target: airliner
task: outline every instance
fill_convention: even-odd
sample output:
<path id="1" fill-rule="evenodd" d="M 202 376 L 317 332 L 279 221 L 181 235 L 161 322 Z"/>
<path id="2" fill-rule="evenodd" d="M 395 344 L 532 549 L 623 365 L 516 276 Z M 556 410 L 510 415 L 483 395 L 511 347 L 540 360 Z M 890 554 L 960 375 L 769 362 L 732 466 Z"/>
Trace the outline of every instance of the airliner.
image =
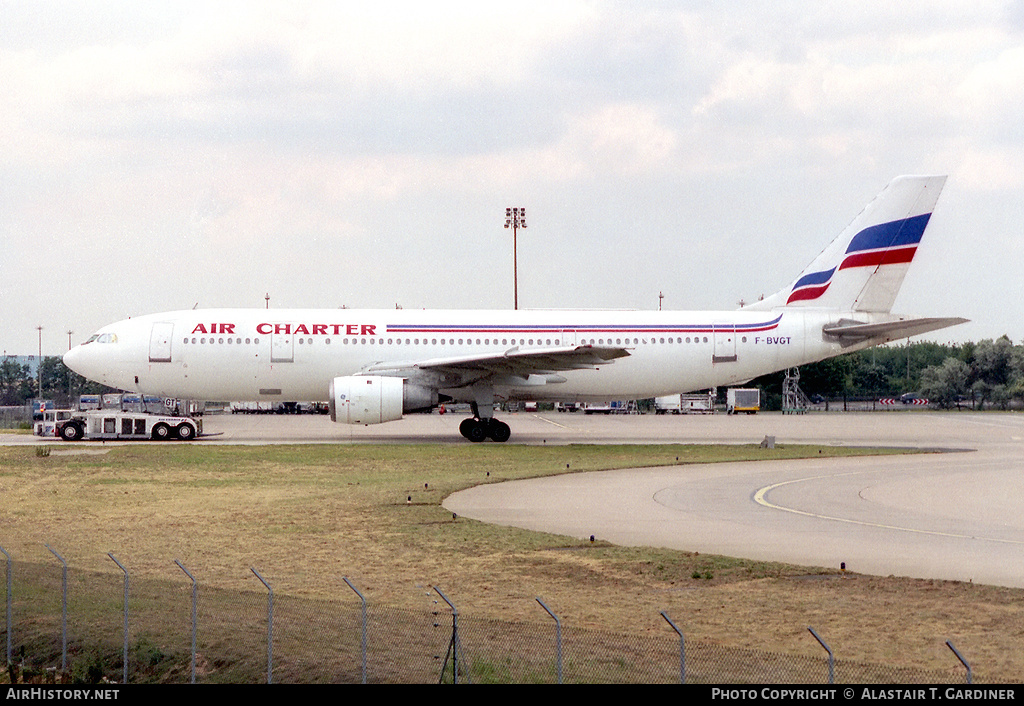
<path id="1" fill-rule="evenodd" d="M 447 401 L 469 402 L 473 415 L 460 423 L 460 433 L 472 442 L 509 440 L 511 427 L 494 417 L 495 402 L 523 400 L 583 403 L 646 398 L 742 383 L 762 375 L 966 322 L 961 318 L 913 318 L 889 313 L 923 236 L 946 177 L 906 176 L 894 179 L 790 285 L 773 295 L 734 311 L 686 311 L 492 310 L 218 309 L 179 311 L 135 317 L 106 326 L 63 356 L 68 367 L 88 378 L 118 389 L 169 398 L 262 401 L 327 401 L 334 422 L 364 425 L 395 421 L 407 413 L 429 410 Z"/>

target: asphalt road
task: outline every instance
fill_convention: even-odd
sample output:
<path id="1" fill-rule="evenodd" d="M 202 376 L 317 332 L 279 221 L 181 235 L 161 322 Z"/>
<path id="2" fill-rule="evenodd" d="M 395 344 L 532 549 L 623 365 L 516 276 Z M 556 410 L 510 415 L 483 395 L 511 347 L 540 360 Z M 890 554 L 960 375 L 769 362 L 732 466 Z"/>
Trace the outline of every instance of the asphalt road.
<path id="1" fill-rule="evenodd" d="M 1024 458 L 1024 417 L 1019 415 L 954 413 L 888 414 L 690 418 L 678 420 L 682 440 L 728 443 L 758 441 L 769 433 L 780 442 L 895 446 L 968 450 L 918 455 L 728 464 L 591 473 L 483 486 L 458 493 L 445 500 L 445 507 L 465 517 L 578 537 L 593 535 L 617 544 L 657 546 L 750 558 L 838 568 L 843 561 L 848 569 L 863 573 L 946 579 L 1024 587 L 1024 503 L 1019 476 Z"/>

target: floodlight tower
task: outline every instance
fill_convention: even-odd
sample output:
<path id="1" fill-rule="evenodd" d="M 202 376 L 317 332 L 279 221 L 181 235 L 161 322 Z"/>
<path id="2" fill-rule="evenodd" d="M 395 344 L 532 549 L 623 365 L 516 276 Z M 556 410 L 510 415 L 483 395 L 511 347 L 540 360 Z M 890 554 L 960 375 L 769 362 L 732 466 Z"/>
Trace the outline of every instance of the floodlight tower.
<path id="1" fill-rule="evenodd" d="M 525 220 L 525 208 L 517 208 L 510 207 L 506 209 L 506 219 L 504 227 L 513 229 L 514 279 L 514 309 L 518 310 L 518 287 L 517 264 L 517 229 L 527 227 Z"/>
<path id="2" fill-rule="evenodd" d="M 72 397 L 72 371 L 68 368 L 68 394 L 69 404 Z M 68 337 L 68 350 L 70 351 L 72 347 L 72 337 L 73 331 L 68 329 L 67 333 Z"/>
<path id="3" fill-rule="evenodd" d="M 40 325 L 37 328 L 39 336 L 39 354 L 37 362 L 38 393 L 39 400 L 42 400 L 42 364 L 41 341 L 41 333 L 44 327 Z"/>

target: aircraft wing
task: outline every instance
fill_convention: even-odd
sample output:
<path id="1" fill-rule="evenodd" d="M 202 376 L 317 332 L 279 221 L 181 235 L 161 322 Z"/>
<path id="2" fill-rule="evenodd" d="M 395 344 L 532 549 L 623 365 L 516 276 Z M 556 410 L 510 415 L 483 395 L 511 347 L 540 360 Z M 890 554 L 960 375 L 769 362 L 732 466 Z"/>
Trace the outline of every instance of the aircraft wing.
<path id="1" fill-rule="evenodd" d="M 866 323 L 844 319 L 835 324 L 823 327 L 824 336 L 837 340 L 844 346 L 853 345 L 869 340 L 878 343 L 896 340 L 968 322 L 963 318 L 953 317 L 951 318 L 920 318 L 906 319 L 902 318 L 878 323 Z"/>
<path id="2" fill-rule="evenodd" d="M 581 345 L 577 346 L 561 346 L 524 350 L 514 347 L 498 354 L 482 354 L 434 358 L 408 363 L 380 363 L 369 366 L 363 370 L 363 374 L 379 374 L 383 373 L 408 374 L 419 377 L 425 374 L 437 377 L 439 386 L 456 387 L 488 379 L 497 384 L 522 384 L 530 375 L 552 376 L 547 382 L 560 382 L 556 374 L 563 371 L 593 368 L 630 355 L 626 348 Z"/>

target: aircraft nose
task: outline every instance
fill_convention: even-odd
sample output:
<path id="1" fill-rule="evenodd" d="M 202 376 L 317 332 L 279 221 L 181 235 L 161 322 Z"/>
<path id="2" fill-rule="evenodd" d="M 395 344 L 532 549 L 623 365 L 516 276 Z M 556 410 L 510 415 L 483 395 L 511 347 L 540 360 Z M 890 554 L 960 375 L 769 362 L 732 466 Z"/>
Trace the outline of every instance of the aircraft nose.
<path id="1" fill-rule="evenodd" d="M 82 360 L 82 346 L 80 345 L 73 348 L 63 355 L 62 359 L 65 366 L 79 374 L 83 374 L 80 368 Z"/>
<path id="2" fill-rule="evenodd" d="M 94 345 L 88 346 L 80 344 L 64 354 L 62 359 L 64 363 L 69 369 L 82 376 L 91 380 L 96 380 L 96 375 L 99 374 L 98 366 L 97 351 L 88 349 L 95 349 Z"/>

